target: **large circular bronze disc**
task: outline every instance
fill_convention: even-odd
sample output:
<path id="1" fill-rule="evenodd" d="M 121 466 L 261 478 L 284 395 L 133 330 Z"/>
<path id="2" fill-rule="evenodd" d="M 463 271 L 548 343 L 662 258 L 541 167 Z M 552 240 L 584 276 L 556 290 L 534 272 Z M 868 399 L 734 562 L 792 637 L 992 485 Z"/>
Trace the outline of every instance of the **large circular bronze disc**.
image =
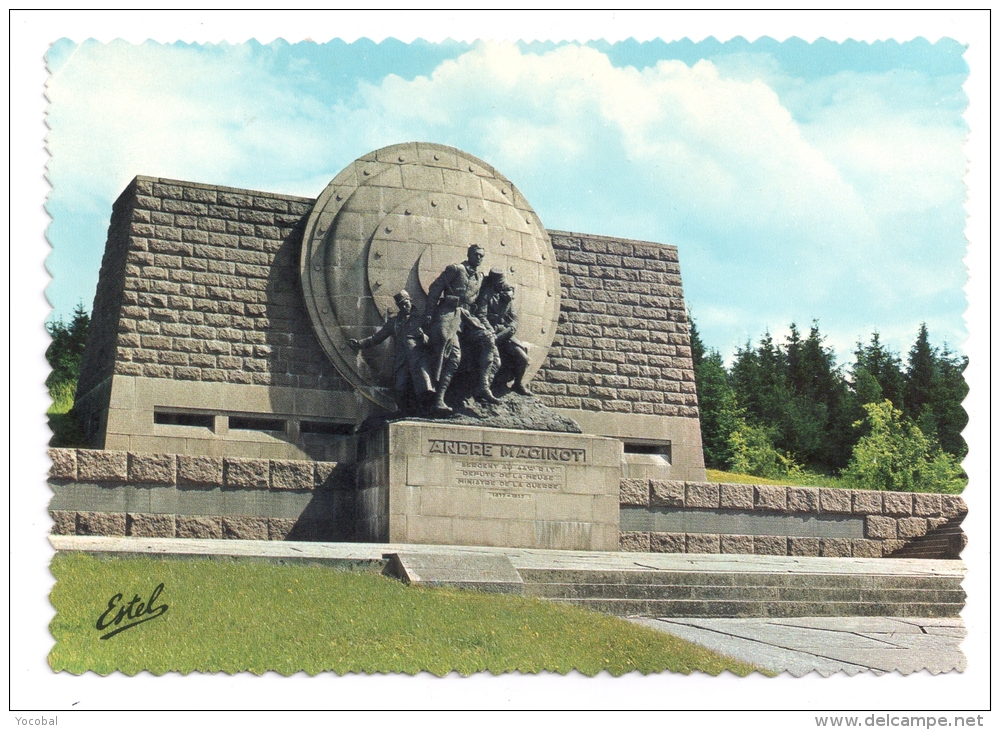
<path id="1" fill-rule="evenodd" d="M 482 270 L 502 269 L 515 288 L 514 306 L 519 319 L 517 338 L 528 345 L 529 367 L 525 378 L 531 378 L 544 361 L 555 334 L 560 302 L 560 278 L 549 236 L 527 201 L 505 177 L 481 160 L 454 148 L 425 143 L 409 143 L 382 148 L 357 160 L 336 176 L 319 197 L 306 225 L 301 256 L 301 279 L 305 302 L 317 337 L 338 371 L 366 397 L 388 410 L 395 408 L 392 393 L 393 341 L 357 353 L 346 345 L 350 338 L 360 339 L 375 333 L 395 311 L 394 293 L 407 289 L 419 314 L 423 314 L 428 287 L 447 265 L 464 262 L 468 246 L 476 242 L 487 250 Z"/>

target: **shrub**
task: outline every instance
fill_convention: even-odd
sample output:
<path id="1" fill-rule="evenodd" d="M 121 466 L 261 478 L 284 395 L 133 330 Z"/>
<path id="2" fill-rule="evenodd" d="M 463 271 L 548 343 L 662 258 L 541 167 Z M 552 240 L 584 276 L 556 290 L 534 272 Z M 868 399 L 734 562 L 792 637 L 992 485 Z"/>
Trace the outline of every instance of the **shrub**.
<path id="1" fill-rule="evenodd" d="M 955 457 L 943 451 L 935 441 L 925 435 L 916 424 L 903 418 L 902 412 L 894 407 L 889 399 L 874 403 L 865 404 L 866 417 L 853 425 L 868 431 L 855 447 L 849 464 L 842 474 L 843 478 L 859 489 L 959 493 L 967 483 L 967 478 Z"/>
<path id="2" fill-rule="evenodd" d="M 802 467 L 789 455 L 775 448 L 769 431 L 764 427 L 751 425 L 741 421 L 735 430 L 730 434 L 729 445 L 732 455 L 731 470 L 736 473 L 762 477 L 797 477 L 802 475 Z"/>

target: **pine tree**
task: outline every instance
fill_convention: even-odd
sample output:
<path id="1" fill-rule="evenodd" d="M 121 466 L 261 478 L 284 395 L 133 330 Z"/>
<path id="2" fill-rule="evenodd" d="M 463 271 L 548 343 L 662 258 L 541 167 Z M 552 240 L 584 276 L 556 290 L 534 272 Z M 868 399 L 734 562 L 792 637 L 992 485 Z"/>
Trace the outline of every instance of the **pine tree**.
<path id="1" fill-rule="evenodd" d="M 51 336 L 52 341 L 46 351 L 46 357 L 52 369 L 45 383 L 51 391 L 56 387 L 66 387 L 70 384 L 74 387 L 79 374 L 80 365 L 90 323 L 90 316 L 79 302 L 68 325 L 61 317 L 47 323 L 46 328 Z"/>
<path id="2" fill-rule="evenodd" d="M 929 343 L 928 331 L 925 323 L 921 323 L 916 340 L 909 353 L 905 382 L 904 405 L 903 412 L 913 420 L 921 418 L 924 411 L 924 407 L 932 402 L 936 376 L 936 353 Z"/>
<path id="3" fill-rule="evenodd" d="M 945 343 L 936 359 L 936 377 L 931 399 L 938 440 L 943 450 L 961 460 L 967 455 L 968 448 L 961 434 L 968 422 L 968 416 L 962 404 L 970 389 L 964 378 L 964 371 L 968 364 L 968 358 L 951 352 Z"/>
<path id="4" fill-rule="evenodd" d="M 731 466 L 732 456 L 730 438 L 743 422 L 733 389 L 729 383 L 721 355 L 717 350 L 711 350 L 703 360 L 697 370 L 698 390 L 700 410 L 702 441 L 706 465 L 711 468 L 726 469 Z"/>
<path id="5" fill-rule="evenodd" d="M 852 370 L 855 382 L 857 382 L 860 370 L 864 369 L 879 385 L 881 397 L 890 400 L 896 408 L 903 409 L 904 376 L 899 356 L 881 344 L 879 333 L 875 331 L 868 346 L 858 342 L 855 354 L 856 360 Z"/>

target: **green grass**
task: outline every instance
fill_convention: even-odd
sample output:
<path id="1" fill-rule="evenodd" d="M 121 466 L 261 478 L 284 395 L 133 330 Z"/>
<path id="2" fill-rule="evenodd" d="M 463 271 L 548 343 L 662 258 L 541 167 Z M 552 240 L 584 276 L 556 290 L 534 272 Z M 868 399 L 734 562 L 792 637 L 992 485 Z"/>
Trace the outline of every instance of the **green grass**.
<path id="1" fill-rule="evenodd" d="M 794 479 L 767 478 L 735 473 L 712 469 L 706 469 L 706 480 L 713 482 L 783 485 L 790 486 L 809 486 L 839 488 L 853 488 L 836 477 L 808 471 L 804 472 L 802 476 Z"/>
<path id="2" fill-rule="evenodd" d="M 46 413 L 48 417 L 48 424 L 53 434 L 48 446 L 55 448 L 86 448 L 86 441 L 76 415 L 73 410 L 76 385 L 75 381 L 58 384 L 50 388 L 50 395 L 52 403 Z"/>
<path id="3" fill-rule="evenodd" d="M 50 599 L 58 614 L 49 626 L 56 642 L 48 658 L 53 669 L 79 673 L 91 670 L 103 675 L 119 670 L 130 676 L 145 669 L 156 675 L 166 672 L 308 672 L 416 673 L 425 670 L 442 677 L 452 671 L 467 675 L 478 672 L 568 672 L 575 669 L 591 677 L 604 669 L 616 676 L 629 672 L 700 671 L 715 675 L 727 669 L 743 677 L 756 669 L 677 638 L 612 617 L 536 599 L 407 586 L 372 571 L 353 572 L 311 565 L 279 565 L 262 561 L 129 557 L 99 557 L 83 554 L 57 554 L 50 567 L 57 580 Z M 114 593 L 147 598 L 159 583 L 166 585 L 156 603 L 169 607 L 163 615 L 102 641 L 95 625 Z"/>

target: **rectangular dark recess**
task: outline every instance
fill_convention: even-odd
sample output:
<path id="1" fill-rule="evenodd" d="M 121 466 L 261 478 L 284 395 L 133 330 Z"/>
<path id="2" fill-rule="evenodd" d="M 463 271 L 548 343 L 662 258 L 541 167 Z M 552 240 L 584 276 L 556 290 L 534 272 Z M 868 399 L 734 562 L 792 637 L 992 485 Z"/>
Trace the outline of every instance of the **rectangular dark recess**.
<path id="1" fill-rule="evenodd" d="M 624 453 L 631 454 L 661 455 L 669 461 L 671 456 L 671 443 L 662 444 L 638 443 L 625 441 L 624 444 Z"/>
<path id="2" fill-rule="evenodd" d="M 354 431 L 354 425 L 350 424 L 323 422 L 304 421 L 300 423 L 300 433 L 305 434 L 318 434 L 344 436 L 352 435 Z"/>
<path id="3" fill-rule="evenodd" d="M 211 429 L 214 427 L 214 416 L 209 414 L 199 413 L 167 412 L 154 411 L 154 424 L 186 426 L 191 427 L 203 427 Z"/>
<path id="4" fill-rule="evenodd" d="M 285 421 L 278 419 L 259 418 L 240 416 L 229 416 L 229 430 L 245 430 L 275 432 L 285 432 Z"/>

